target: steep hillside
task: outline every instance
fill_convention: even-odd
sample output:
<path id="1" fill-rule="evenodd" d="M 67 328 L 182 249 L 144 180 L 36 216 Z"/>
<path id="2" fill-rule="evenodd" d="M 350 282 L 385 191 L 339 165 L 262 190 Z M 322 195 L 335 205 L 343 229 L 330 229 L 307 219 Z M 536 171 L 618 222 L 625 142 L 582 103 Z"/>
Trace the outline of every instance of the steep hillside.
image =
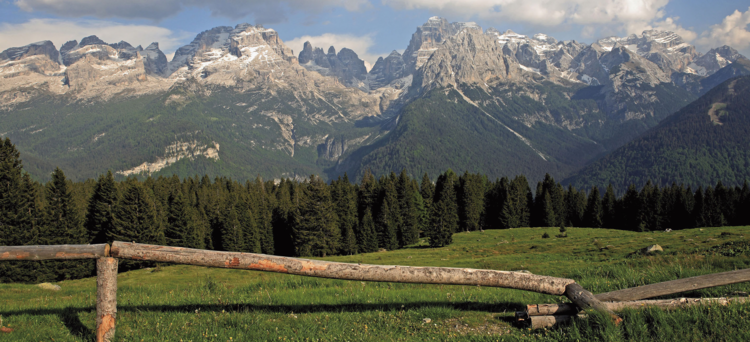
<path id="1" fill-rule="evenodd" d="M 593 185 L 612 184 L 621 191 L 632 183 L 640 185 L 650 180 L 660 185 L 667 185 L 673 182 L 696 186 L 705 186 L 713 184 L 720 180 L 726 185 L 740 185 L 746 180 L 750 180 L 750 97 L 750 77 L 746 76 L 726 81 L 641 136 L 587 167 L 566 181 L 579 188 L 588 188 Z"/>

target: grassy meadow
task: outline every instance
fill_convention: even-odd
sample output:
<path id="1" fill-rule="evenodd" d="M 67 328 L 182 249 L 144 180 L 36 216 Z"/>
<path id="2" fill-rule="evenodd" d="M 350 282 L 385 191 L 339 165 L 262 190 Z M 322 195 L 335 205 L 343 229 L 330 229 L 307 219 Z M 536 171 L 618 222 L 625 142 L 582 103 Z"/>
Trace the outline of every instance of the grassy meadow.
<path id="1" fill-rule="evenodd" d="M 750 341 L 750 305 L 698 307 L 672 311 L 649 309 L 622 312 L 624 321 L 619 327 L 594 315 L 554 329 L 532 331 L 513 324 L 514 312 L 530 304 L 566 302 L 567 298 L 514 290 L 480 287 L 400 284 L 333 280 L 249 271 L 163 265 L 157 268 L 121 273 L 118 277 L 118 308 L 116 341 L 444 341 L 535 341 L 539 340 L 600 341 L 605 340 Z M 572 278 L 594 293 L 598 293 L 680 278 L 750 267 L 750 227 L 726 227 L 643 233 L 603 229 L 568 228 L 567 237 L 558 237 L 557 228 L 525 228 L 455 234 L 452 246 L 431 249 L 421 245 L 395 251 L 325 258 L 332 261 L 423 266 L 469 267 L 516 271 L 525 270 L 538 274 Z M 96 290 L 95 278 L 58 282 L 62 290 L 55 292 L 41 289 L 34 285 L 0 284 L 0 324 L 13 329 L 12 333 L 0 333 L 0 341 L 90 341 L 94 339 Z M 738 284 L 677 295 L 710 297 L 748 295 L 750 284 Z M 662 254 L 648 256 L 632 253 L 654 243 L 665 248 Z M 551 238 L 541 238 L 545 231 Z"/>

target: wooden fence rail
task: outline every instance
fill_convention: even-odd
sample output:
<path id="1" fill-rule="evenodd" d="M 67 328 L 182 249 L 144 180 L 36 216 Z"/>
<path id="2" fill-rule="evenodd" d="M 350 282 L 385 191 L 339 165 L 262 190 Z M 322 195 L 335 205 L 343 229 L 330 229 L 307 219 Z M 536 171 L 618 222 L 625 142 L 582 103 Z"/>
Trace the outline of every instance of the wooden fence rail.
<path id="1" fill-rule="evenodd" d="M 609 314 L 617 324 L 621 320 L 611 309 L 618 307 L 601 302 L 605 298 L 651 298 L 626 291 L 641 289 L 650 296 L 667 294 L 656 284 L 594 296 L 571 279 L 560 278 L 516 272 L 462 268 L 371 265 L 332 262 L 249 253 L 215 251 L 121 242 L 115 241 L 111 247 L 107 244 L 91 245 L 23 246 L 0 246 L 0 261 L 23 260 L 50 260 L 97 259 L 97 341 L 109 341 L 114 337 L 116 316 L 117 258 L 134 260 L 283 273 L 314 277 L 349 280 L 387 282 L 480 286 L 516 289 L 554 295 L 566 295 L 574 305 L 553 309 L 569 315 L 574 311 L 592 309 Z M 733 283 L 750 280 L 750 269 L 717 278 L 712 284 Z M 672 292 L 697 289 L 694 282 L 667 281 Z M 706 279 L 701 279 L 702 288 L 719 285 L 707 285 Z M 558 322 L 560 318 L 548 317 L 549 322 Z"/>

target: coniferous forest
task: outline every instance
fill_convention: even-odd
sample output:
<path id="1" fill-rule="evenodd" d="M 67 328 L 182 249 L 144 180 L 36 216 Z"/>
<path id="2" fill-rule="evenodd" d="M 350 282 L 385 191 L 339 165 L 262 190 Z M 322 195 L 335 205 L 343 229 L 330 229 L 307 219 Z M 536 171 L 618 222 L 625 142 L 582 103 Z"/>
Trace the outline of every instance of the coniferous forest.
<path id="1" fill-rule="evenodd" d="M 0 245 L 35 245 L 109 243 L 114 240 L 195 248 L 307 257 L 355 254 L 397 249 L 423 241 L 434 247 L 450 245 L 453 233 L 534 226 L 611 228 L 640 231 L 733 225 L 750 225 L 750 189 L 747 182 L 741 187 L 726 187 L 720 182 L 714 186 L 694 189 L 677 184 L 662 188 L 649 182 L 638 190 L 633 184 L 619 197 L 611 185 L 587 189 L 565 188 L 548 175 L 532 190 L 525 176 L 492 180 L 480 174 L 445 172 L 433 181 L 426 174 L 419 180 L 403 172 L 376 176 L 367 171 L 359 185 L 351 183 L 346 175 L 327 183 L 314 175 L 303 181 L 284 179 L 280 181 L 258 179 L 243 183 L 226 178 L 190 177 L 182 179 L 177 176 L 116 181 L 111 173 L 82 182 L 72 182 L 57 168 L 46 185 L 36 182 L 24 171 L 20 154 L 8 138 L 0 146 Z M 94 261 L 39 262 L 19 261 L 0 263 L 0 282 L 39 282 L 88 277 L 94 274 Z M 144 267 L 149 264 L 131 262 L 120 266 L 125 269 Z"/>

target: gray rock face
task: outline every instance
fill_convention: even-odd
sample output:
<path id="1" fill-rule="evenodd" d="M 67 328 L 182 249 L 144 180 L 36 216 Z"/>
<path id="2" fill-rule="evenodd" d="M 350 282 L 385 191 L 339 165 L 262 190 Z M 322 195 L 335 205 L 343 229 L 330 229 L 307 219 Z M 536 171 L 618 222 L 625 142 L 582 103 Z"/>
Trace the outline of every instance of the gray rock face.
<path id="1" fill-rule="evenodd" d="M 461 22 L 449 23 L 446 19 L 437 17 L 432 17 L 423 25 L 417 28 L 417 31 L 413 34 L 409 45 L 403 55 L 404 62 L 410 73 L 424 65 L 430 57 L 437 49 L 441 45 L 450 37 L 455 35 L 465 29 L 482 32 L 482 28 L 472 22 L 465 23 Z"/>
<path id="2" fill-rule="evenodd" d="M 142 51 L 142 48 L 139 47 L 137 48 L 126 42 L 122 41 L 114 44 L 110 44 L 108 45 L 118 51 L 118 58 L 125 60 L 133 59 L 137 57 L 138 52 Z"/>
<path id="3" fill-rule="evenodd" d="M 107 43 L 103 41 L 96 36 L 94 35 L 83 38 L 79 44 L 80 48 L 81 47 L 92 45 L 107 45 Z"/>
<path id="4" fill-rule="evenodd" d="M 337 160 L 347 151 L 348 147 L 348 143 L 345 139 L 341 138 L 328 137 L 324 143 L 318 146 L 318 154 L 320 158 L 333 161 Z"/>
<path id="5" fill-rule="evenodd" d="M 706 54 L 695 59 L 690 66 L 697 74 L 704 76 L 709 76 L 728 65 L 735 62 L 739 59 L 744 57 L 737 50 L 725 45 L 724 46 L 709 50 Z"/>
<path id="6" fill-rule="evenodd" d="M 16 61 L 33 56 L 46 56 L 49 60 L 57 62 L 59 57 L 59 52 L 51 41 L 43 41 L 21 47 L 7 49 L 0 54 L 0 61 Z"/>
<path id="7" fill-rule="evenodd" d="M 154 42 L 141 52 L 144 59 L 144 66 L 147 72 L 151 74 L 159 75 L 163 75 L 167 68 L 168 64 L 167 58 L 165 54 L 159 49 L 158 43 Z"/>
<path id="8" fill-rule="evenodd" d="M 308 70 L 317 72 L 325 76 L 331 76 L 335 77 L 343 84 L 349 87 L 358 88 L 368 92 L 370 88 L 367 83 L 367 71 L 364 63 L 353 50 L 344 48 L 337 54 L 335 49 L 332 45 L 325 54 L 321 48 L 314 48 L 309 42 L 305 42 L 303 50 L 299 53 L 299 64 Z"/>
<path id="9" fill-rule="evenodd" d="M 370 71 L 368 77 L 370 80 L 370 89 L 376 89 L 387 86 L 397 79 L 400 79 L 406 76 L 407 72 L 405 64 L 401 54 L 394 50 L 390 55 L 385 58 L 380 57 Z"/>

